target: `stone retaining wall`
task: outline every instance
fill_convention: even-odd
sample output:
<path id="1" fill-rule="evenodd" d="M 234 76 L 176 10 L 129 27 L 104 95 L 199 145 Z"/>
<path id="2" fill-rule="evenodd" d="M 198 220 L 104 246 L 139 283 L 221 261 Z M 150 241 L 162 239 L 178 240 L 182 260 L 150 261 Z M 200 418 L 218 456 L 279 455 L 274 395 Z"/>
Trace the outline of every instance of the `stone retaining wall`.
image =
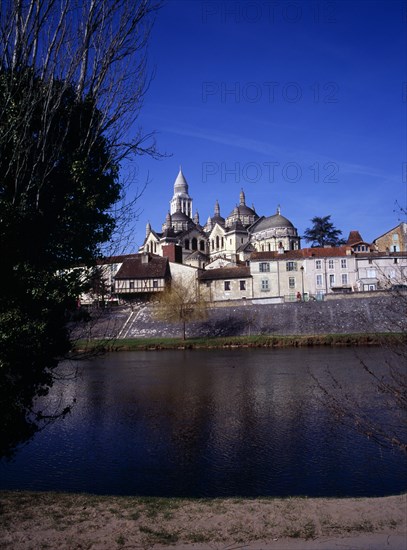
<path id="1" fill-rule="evenodd" d="M 251 304 L 225 307 L 209 308 L 207 320 L 187 324 L 187 337 L 236 336 L 254 334 L 298 335 L 304 334 L 349 333 L 400 332 L 407 330 L 406 313 L 407 296 L 381 295 L 376 297 L 351 299 L 334 299 L 324 302 L 299 302 L 280 304 L 256 305 Z M 93 336 L 117 336 L 127 338 L 181 337 L 182 326 L 154 320 L 154 308 L 150 306 L 139 306 L 134 310 L 127 308 L 109 314 L 109 324 L 102 319 L 93 328 Z"/>

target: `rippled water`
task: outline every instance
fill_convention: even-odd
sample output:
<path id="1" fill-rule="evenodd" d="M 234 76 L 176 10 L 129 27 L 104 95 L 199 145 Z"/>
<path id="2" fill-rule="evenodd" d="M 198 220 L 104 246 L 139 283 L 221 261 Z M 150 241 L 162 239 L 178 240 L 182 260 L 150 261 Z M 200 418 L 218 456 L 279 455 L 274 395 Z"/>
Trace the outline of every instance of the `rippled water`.
<path id="1" fill-rule="evenodd" d="M 402 453 L 382 450 L 370 441 L 339 424 L 317 397 L 311 372 L 327 383 L 327 367 L 359 397 L 367 410 L 377 411 L 378 395 L 370 385 L 359 363 L 360 353 L 373 366 L 383 363 L 383 353 L 377 349 L 366 350 L 311 348 L 286 350 L 266 350 L 188 351 L 117 353 L 80 364 L 78 377 L 61 381 L 53 390 L 49 401 L 54 405 L 76 399 L 75 407 L 69 416 L 51 425 L 20 450 L 13 461 L 0 463 L 0 488 L 91 492 L 97 493 L 168 496 L 284 496 L 288 495 L 341 496 L 383 495 L 406 491 L 406 463 Z M 73 365 L 66 364 L 63 369 L 66 375 L 72 372 Z"/>

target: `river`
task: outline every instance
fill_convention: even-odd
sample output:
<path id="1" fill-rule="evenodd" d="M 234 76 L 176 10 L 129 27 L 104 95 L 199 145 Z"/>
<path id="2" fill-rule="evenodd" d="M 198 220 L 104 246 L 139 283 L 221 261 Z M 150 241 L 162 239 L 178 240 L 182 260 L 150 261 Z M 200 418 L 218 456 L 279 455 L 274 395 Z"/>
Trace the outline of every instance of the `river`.
<path id="1" fill-rule="evenodd" d="M 360 358 L 379 373 L 386 356 L 380 348 L 330 348 L 272 349 L 245 349 L 206 351 L 160 351 L 115 353 L 76 364 L 66 363 L 61 366 L 61 380 L 56 383 L 46 401 L 50 412 L 75 400 L 72 412 L 40 432 L 17 452 L 13 461 L 0 461 L 0 489 L 43 490 L 113 494 L 190 497 L 259 496 L 380 496 L 402 492 L 407 489 L 406 461 L 400 451 L 382 449 L 368 439 L 338 422 L 326 406 L 322 395 L 317 389 L 311 373 L 328 387 L 330 383 L 327 368 L 338 379 L 369 414 L 380 417 L 382 397 L 370 383 L 370 378 L 360 365 Z"/>

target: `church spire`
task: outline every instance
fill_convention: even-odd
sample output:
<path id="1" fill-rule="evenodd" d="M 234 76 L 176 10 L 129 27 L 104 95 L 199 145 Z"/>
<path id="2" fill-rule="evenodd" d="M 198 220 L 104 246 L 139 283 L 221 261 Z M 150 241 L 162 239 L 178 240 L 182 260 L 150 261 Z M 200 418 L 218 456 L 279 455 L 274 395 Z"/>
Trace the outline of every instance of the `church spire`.
<path id="1" fill-rule="evenodd" d="M 216 200 L 214 210 L 214 214 L 215 218 L 216 216 L 219 217 L 220 215 L 220 208 L 218 200 Z"/>
<path id="2" fill-rule="evenodd" d="M 245 195 L 243 189 L 241 189 L 240 196 L 240 206 L 245 205 Z"/>
<path id="3" fill-rule="evenodd" d="M 176 194 L 183 193 L 188 194 L 188 184 L 182 171 L 181 165 L 176 179 L 174 183 L 174 194 Z"/>
<path id="4" fill-rule="evenodd" d="M 188 184 L 186 180 L 182 171 L 182 167 L 180 166 L 178 175 L 174 183 L 174 193 L 172 198 L 170 202 L 170 211 L 171 215 L 177 212 L 181 212 L 190 218 L 192 218 L 192 199 L 188 192 Z"/>
<path id="5" fill-rule="evenodd" d="M 150 222 L 147 222 L 146 227 L 146 237 L 147 239 L 150 234 L 151 232 L 151 227 Z"/>

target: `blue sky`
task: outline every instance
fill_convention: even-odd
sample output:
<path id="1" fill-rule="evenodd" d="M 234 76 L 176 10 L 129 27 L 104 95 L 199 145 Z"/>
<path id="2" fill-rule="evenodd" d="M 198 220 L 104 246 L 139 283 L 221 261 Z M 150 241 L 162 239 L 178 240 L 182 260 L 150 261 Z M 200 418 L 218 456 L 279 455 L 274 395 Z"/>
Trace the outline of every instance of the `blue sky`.
<path id="1" fill-rule="evenodd" d="M 159 231 L 167 213 L 175 179 L 181 164 L 202 225 L 213 212 L 215 200 L 219 199 L 222 215 L 226 217 L 238 202 L 240 188 L 244 189 L 248 205 L 254 204 L 259 215 L 272 215 L 281 204 L 281 213 L 290 219 L 302 234 L 313 216 L 331 215 L 334 223 L 347 236 L 350 230 L 357 228 L 368 242 L 399 223 L 400 214 L 394 211 L 396 201 L 406 206 L 406 178 L 403 174 L 406 160 L 407 3 L 398 1 L 238 0 L 168 0 L 157 16 L 149 47 L 149 62 L 156 72 L 146 97 L 139 121 L 146 132 L 156 130 L 158 148 L 170 156 L 158 161 L 143 156 L 136 161 L 137 179 L 134 186 L 150 181 L 138 203 L 141 210 L 134 237 L 134 248 L 142 244 L 147 221 Z"/>

